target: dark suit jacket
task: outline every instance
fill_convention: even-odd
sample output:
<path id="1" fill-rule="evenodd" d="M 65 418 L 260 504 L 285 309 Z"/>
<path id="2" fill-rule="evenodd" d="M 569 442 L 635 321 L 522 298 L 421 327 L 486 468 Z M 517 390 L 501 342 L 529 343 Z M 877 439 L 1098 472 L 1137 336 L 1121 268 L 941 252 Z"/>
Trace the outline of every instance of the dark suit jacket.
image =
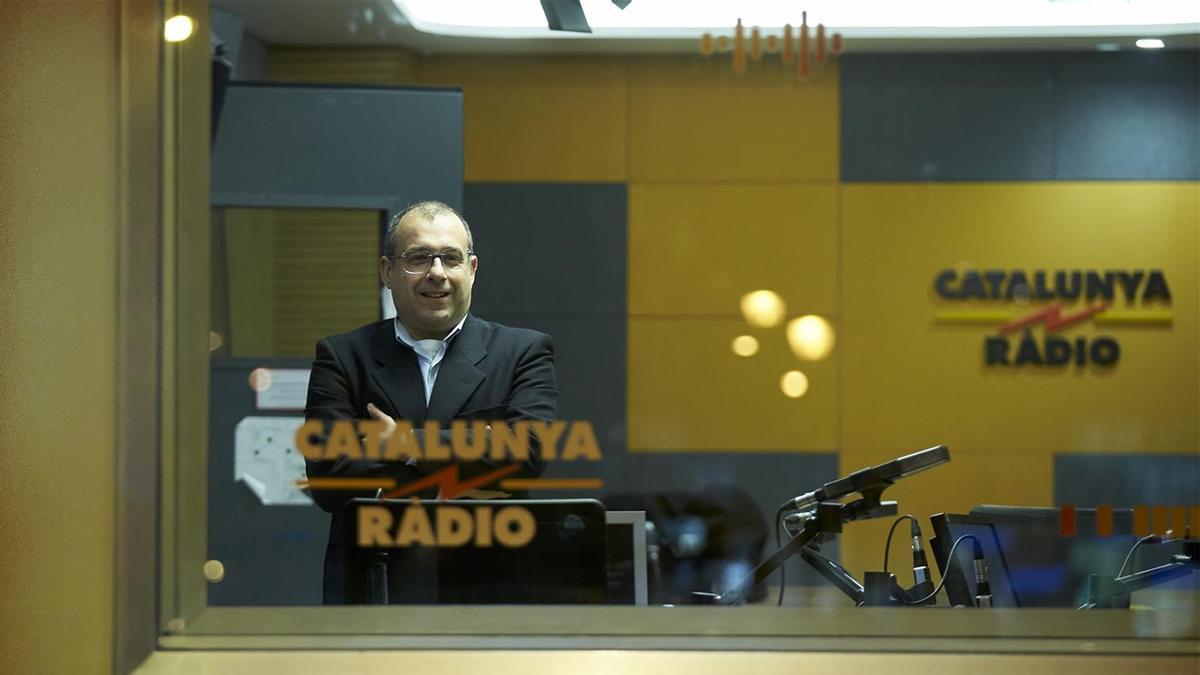
<path id="1" fill-rule="evenodd" d="M 469 315 L 460 333 L 451 340 L 441 364 L 427 409 L 423 381 L 414 351 L 396 340 L 393 321 L 388 319 L 318 341 L 310 380 L 304 416 L 319 419 L 368 419 L 367 404 L 372 403 L 392 418 L 409 420 L 418 430 L 426 419 L 439 421 L 445 430 L 452 419 L 508 420 L 551 420 L 555 418 L 558 394 L 554 374 L 553 346 L 549 335 L 484 321 Z M 375 493 L 340 490 L 312 490 L 315 503 L 333 515 L 324 563 L 324 598 L 327 605 L 344 602 L 343 542 L 345 526 L 342 510 L 349 498 L 374 497 Z M 415 466 L 399 462 L 342 459 L 306 462 L 308 477 L 394 477 L 400 486 L 444 467 L 446 463 L 420 462 Z M 531 441 L 530 458 L 513 477 L 539 476 L 545 467 L 535 438 Z M 490 459 L 460 465 L 461 479 L 497 468 Z M 435 498 L 435 490 L 421 497 Z"/>

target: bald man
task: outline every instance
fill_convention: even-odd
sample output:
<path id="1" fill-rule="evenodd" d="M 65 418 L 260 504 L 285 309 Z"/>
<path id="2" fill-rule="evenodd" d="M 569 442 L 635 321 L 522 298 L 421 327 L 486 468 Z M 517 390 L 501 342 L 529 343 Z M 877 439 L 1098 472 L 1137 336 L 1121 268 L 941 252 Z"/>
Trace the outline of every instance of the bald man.
<path id="1" fill-rule="evenodd" d="M 372 419 L 383 421 L 385 441 L 398 419 L 411 422 L 424 448 L 421 426 L 428 420 L 437 422 L 448 446 L 450 420 L 469 419 L 491 421 L 554 420 L 557 402 L 552 341 L 547 334 L 488 322 L 470 315 L 471 295 L 479 263 L 468 224 L 453 208 L 439 202 L 426 201 L 411 206 L 391 221 L 379 266 L 381 280 L 391 293 L 397 316 L 318 341 L 304 415 L 311 420 Z M 345 599 L 343 506 L 352 498 L 380 496 L 372 491 L 312 489 L 314 501 L 333 516 L 324 564 L 324 603 L 341 604 Z M 339 459 L 306 462 L 308 477 L 388 477 L 402 487 L 446 466 L 445 462 Z M 545 466 L 534 438 L 529 455 L 507 478 L 540 476 Z M 500 468 L 502 464 L 486 459 L 459 464 L 460 480 Z M 486 495 L 504 496 L 498 485 L 484 485 Z M 425 498 L 438 498 L 437 487 L 419 494 Z"/>

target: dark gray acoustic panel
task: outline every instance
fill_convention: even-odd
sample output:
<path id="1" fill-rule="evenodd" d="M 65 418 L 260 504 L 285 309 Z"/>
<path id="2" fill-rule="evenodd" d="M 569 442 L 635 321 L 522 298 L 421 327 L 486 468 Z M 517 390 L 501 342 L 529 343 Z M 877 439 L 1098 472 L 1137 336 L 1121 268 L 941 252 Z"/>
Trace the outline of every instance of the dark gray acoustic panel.
<path id="1" fill-rule="evenodd" d="M 397 210 L 413 200 L 436 199 L 461 208 L 463 164 L 463 119 L 461 90 L 450 88 L 386 87 L 242 83 L 232 83 L 228 88 L 212 159 L 212 195 L 214 206 L 295 206 Z"/>
<path id="2" fill-rule="evenodd" d="M 602 463 L 549 463 L 546 478 L 601 478 L 607 486 L 621 476 L 626 448 L 626 333 L 626 215 L 627 193 L 625 184 L 468 183 L 464 188 L 465 214 L 471 226 L 481 263 L 473 293 L 472 312 L 485 319 L 546 332 L 554 338 L 560 419 L 591 421 L 603 454 Z M 581 497 L 580 491 L 538 493 L 538 498 Z"/>
<path id="3" fill-rule="evenodd" d="M 1200 74 L 1196 52 L 1161 52 L 1133 54 L 1065 54 L 1055 58 L 1057 94 L 1055 98 L 1056 140 L 1056 178 L 1062 180 L 1195 180 L 1200 178 Z"/>
<path id="4" fill-rule="evenodd" d="M 589 420 L 593 425 L 604 457 L 623 455 L 626 447 L 626 323 L 624 319 L 611 317 L 585 318 L 549 316 L 511 316 L 500 314 L 486 317 L 504 324 L 534 329 L 550 334 L 554 340 L 557 383 L 560 395 L 558 417 L 567 420 Z"/>
<path id="5" fill-rule="evenodd" d="M 1052 159 L 1053 137 L 1052 99 L 1054 86 L 1048 77 L 1045 59 L 1038 55 L 849 55 L 842 57 L 840 64 L 841 100 L 841 172 L 843 181 L 1049 180 L 1053 174 Z"/>
<path id="6" fill-rule="evenodd" d="M 1200 136 L 1198 132 L 1197 59 L 1195 52 L 1152 53 L 914 54 L 850 54 L 841 59 L 841 172 L 843 181 L 1037 181 L 1060 180 L 1194 180 L 1200 177 Z"/>
<path id="7" fill-rule="evenodd" d="M 474 291 L 473 311 L 486 319 L 489 315 L 606 316 L 626 318 L 626 230 L 627 190 L 625 184 L 519 184 L 469 183 L 464 187 L 465 215 L 471 225 L 481 264 Z"/>
<path id="8" fill-rule="evenodd" d="M 1200 454 L 1093 454 L 1071 453 L 1056 455 L 1054 461 L 1054 493 L 1055 505 L 1071 504 L 1080 507 L 1112 506 L 1116 508 L 1128 508 L 1136 506 L 1200 506 Z"/>
<path id="9" fill-rule="evenodd" d="M 248 385 L 250 372 L 256 368 L 311 368 L 311 359 L 255 358 L 214 358 L 211 363 L 209 429 L 208 518 L 208 558 L 220 560 L 226 569 L 222 582 L 209 585 L 209 604 L 227 606 L 320 605 L 324 553 L 329 530 L 329 515 L 316 506 L 264 506 L 246 485 L 234 481 L 234 443 L 236 425 L 246 416 L 302 416 L 302 412 L 273 412 L 256 410 L 255 393 Z"/>

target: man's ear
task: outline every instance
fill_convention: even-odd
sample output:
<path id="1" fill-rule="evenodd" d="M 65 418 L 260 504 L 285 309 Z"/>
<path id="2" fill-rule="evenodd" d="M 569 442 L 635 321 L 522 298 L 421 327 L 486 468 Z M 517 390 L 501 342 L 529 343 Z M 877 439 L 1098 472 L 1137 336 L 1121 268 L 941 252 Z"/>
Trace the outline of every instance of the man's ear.
<path id="1" fill-rule="evenodd" d="M 380 277 L 381 283 L 383 283 L 385 287 L 389 288 L 391 287 L 390 276 L 390 272 L 391 260 L 386 256 L 381 256 L 379 263 L 380 267 Z"/>

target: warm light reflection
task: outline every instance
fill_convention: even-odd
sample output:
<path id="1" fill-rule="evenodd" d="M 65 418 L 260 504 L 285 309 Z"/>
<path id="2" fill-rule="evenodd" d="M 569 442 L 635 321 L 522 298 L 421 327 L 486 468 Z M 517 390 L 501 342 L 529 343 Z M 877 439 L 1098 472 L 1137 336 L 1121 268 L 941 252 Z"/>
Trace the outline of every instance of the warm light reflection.
<path id="1" fill-rule="evenodd" d="M 757 353 L 759 346 L 758 340 L 752 336 L 748 335 L 741 335 L 733 339 L 732 346 L 733 352 L 739 356 L 746 357 L 752 356 Z"/>
<path id="2" fill-rule="evenodd" d="M 249 387 L 256 392 L 263 392 L 269 389 L 272 384 L 272 377 L 270 371 L 265 368 L 256 368 L 249 375 Z"/>
<path id="3" fill-rule="evenodd" d="M 222 561 L 216 560 L 207 560 L 203 566 L 203 574 L 208 581 L 215 583 L 222 581 L 224 577 L 225 571 Z"/>
<path id="4" fill-rule="evenodd" d="M 178 15 L 167 19 L 164 25 L 164 39 L 169 42 L 179 42 L 187 39 L 193 32 L 195 27 L 195 23 L 193 19 L 184 15 Z"/>
<path id="5" fill-rule="evenodd" d="M 775 291 L 765 290 L 758 290 L 746 294 L 742 297 L 740 305 L 745 320 L 753 326 L 767 328 L 779 325 L 786 312 L 786 306 L 782 298 Z"/>
<path id="6" fill-rule="evenodd" d="M 816 315 L 806 315 L 790 321 L 787 327 L 787 340 L 794 354 L 799 358 L 816 361 L 826 358 L 831 352 L 834 346 L 835 340 L 834 330 L 831 324 L 824 318 Z"/>
<path id="7" fill-rule="evenodd" d="M 808 379 L 801 371 L 797 370 L 787 371 L 781 378 L 780 385 L 781 390 L 785 396 L 792 398 L 798 398 L 802 396 L 807 392 L 809 384 Z"/>

